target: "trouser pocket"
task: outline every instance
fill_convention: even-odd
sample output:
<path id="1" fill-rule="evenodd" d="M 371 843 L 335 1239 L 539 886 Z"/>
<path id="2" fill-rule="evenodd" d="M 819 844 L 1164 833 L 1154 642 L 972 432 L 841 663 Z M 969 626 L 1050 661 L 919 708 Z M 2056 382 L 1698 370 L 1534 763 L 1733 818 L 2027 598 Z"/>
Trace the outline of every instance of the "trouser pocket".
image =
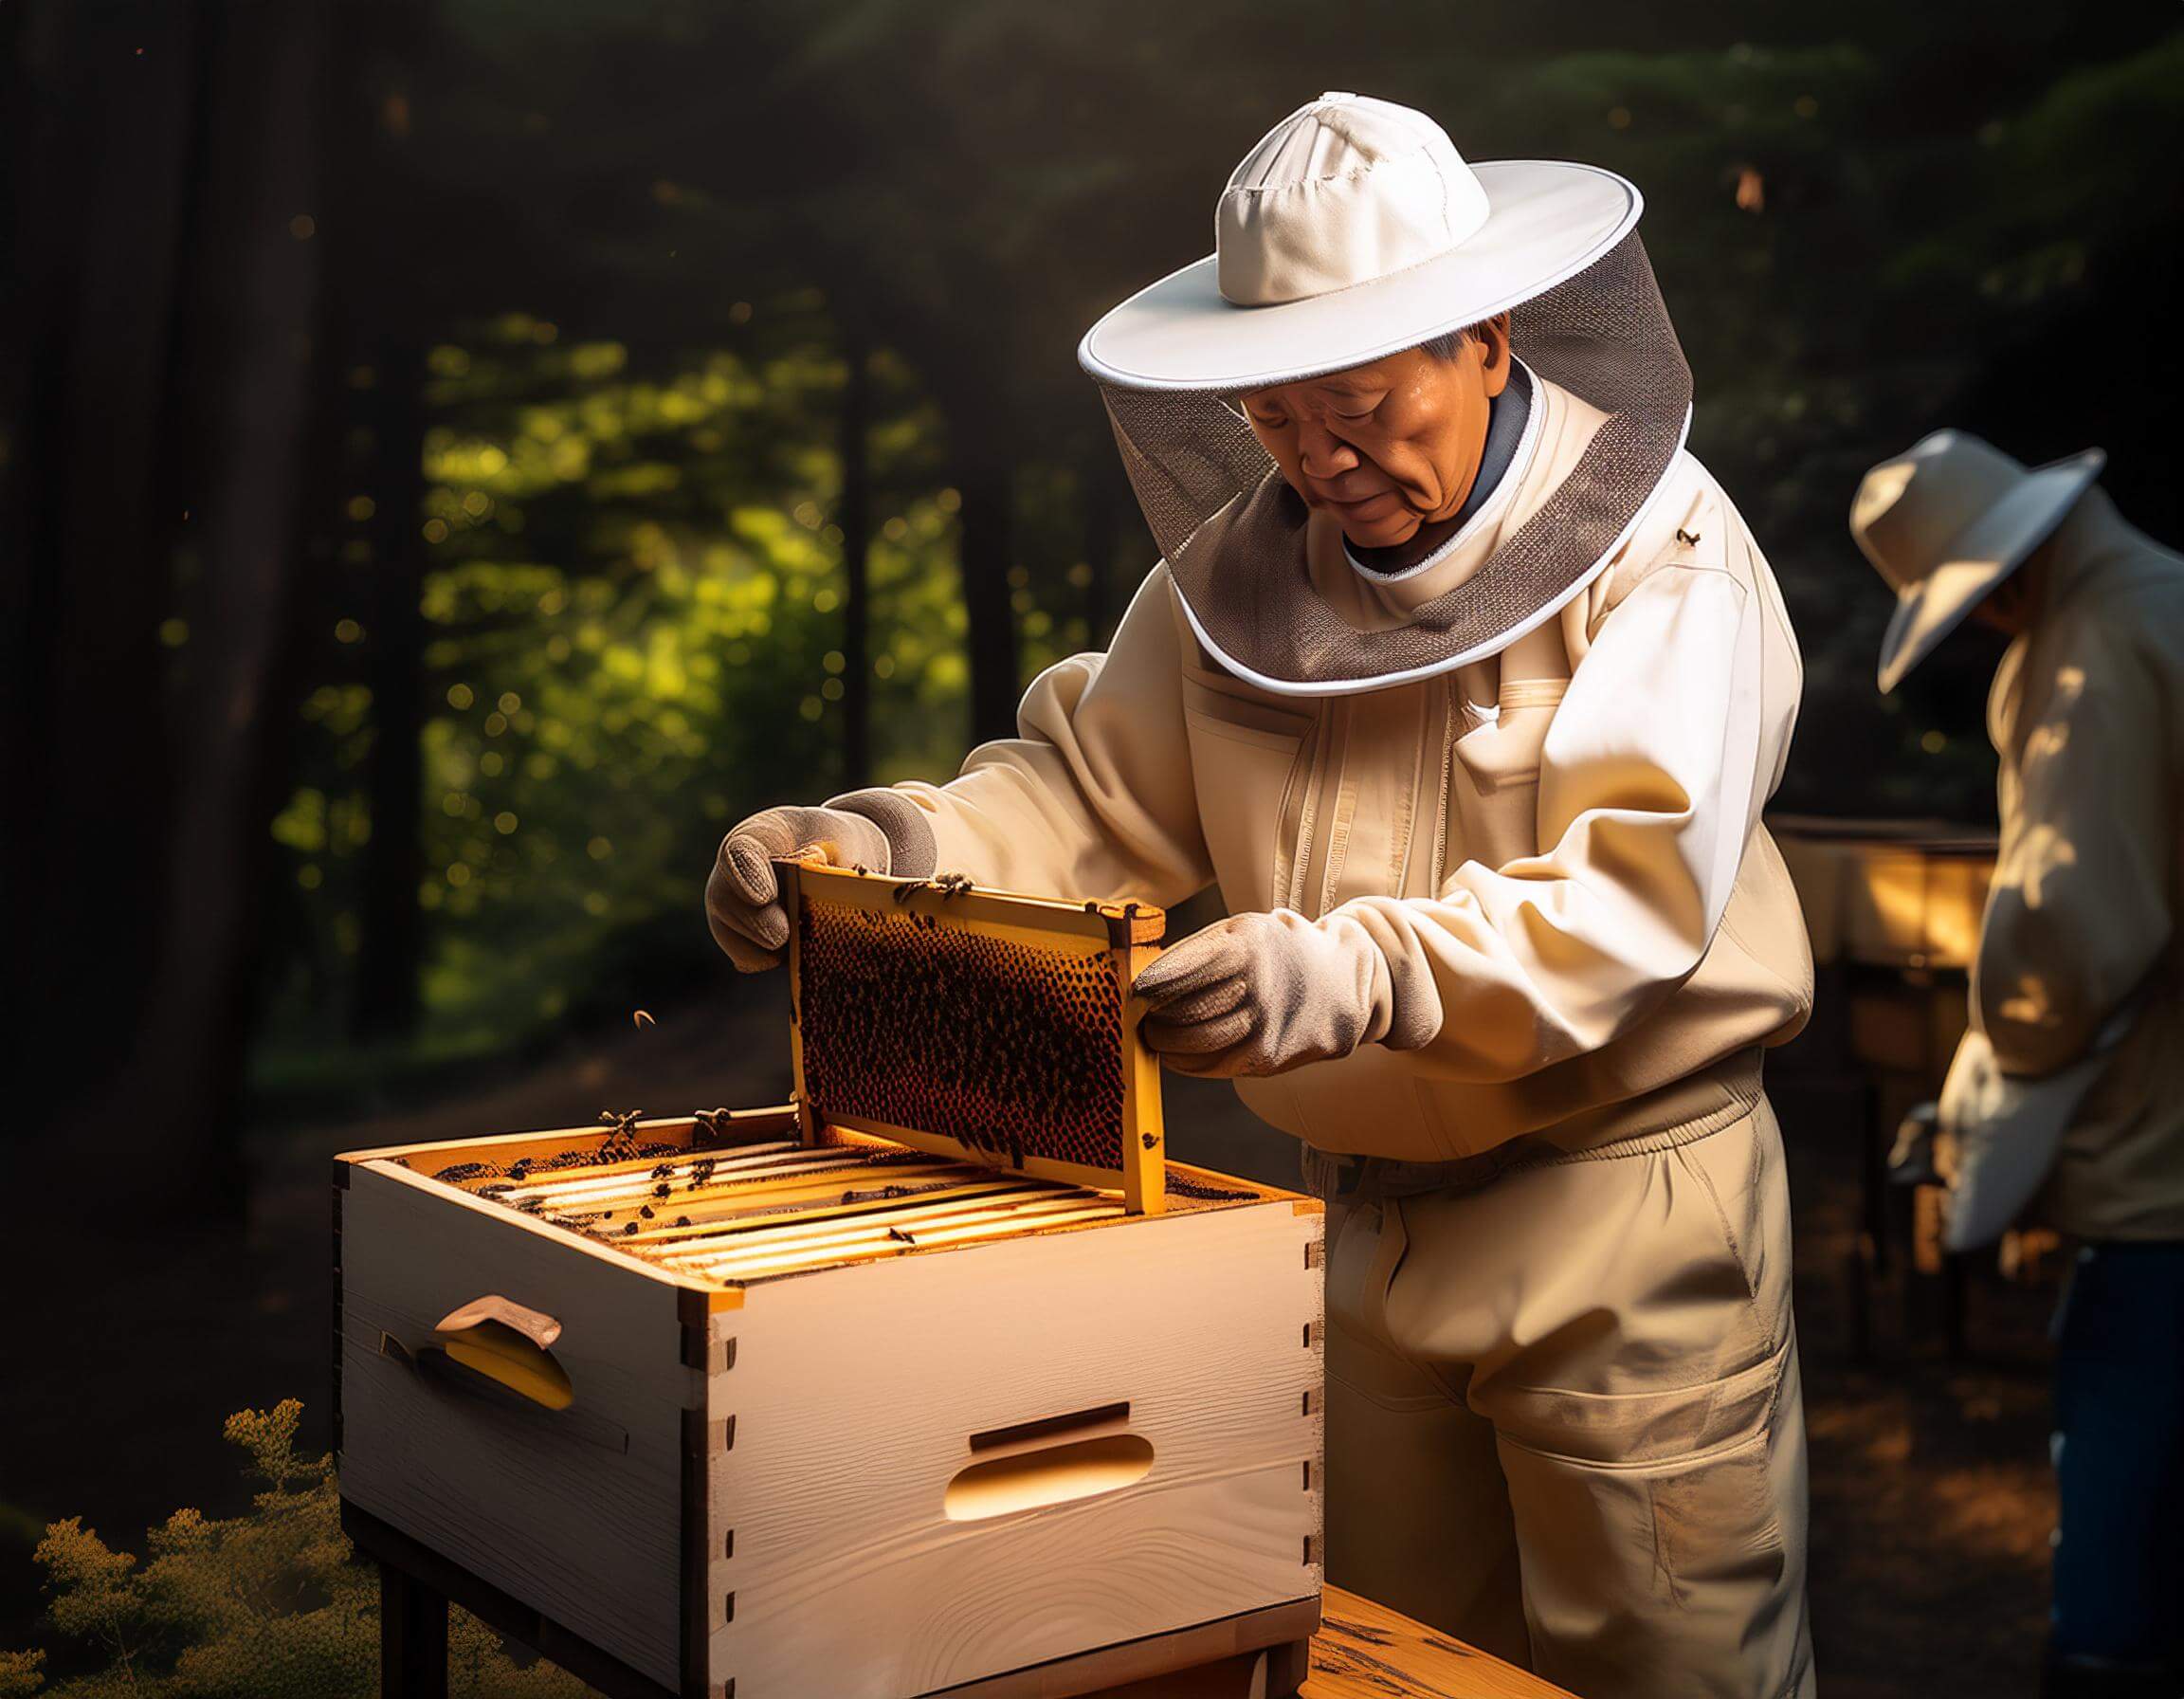
<path id="1" fill-rule="evenodd" d="M 1587 1398 L 1584 1416 L 1574 1416 L 1571 1394 L 1501 1399 L 1500 1452 L 1523 1559 L 1525 1601 L 1538 1672 L 1576 1690 L 1627 1695 L 1774 1695 L 1797 1692 L 1810 1678 L 1811 1653 L 1804 1610 L 1805 1475 L 1803 1424 L 1793 1341 L 1774 1360 L 1721 1381 L 1634 1398 Z M 1519 1429 L 1583 1447 L 1582 1453 L 1520 1438 Z M 1706 1437 L 1695 1450 L 1670 1450 L 1667 1435 L 1696 1433 Z"/>
<path id="2" fill-rule="evenodd" d="M 1404 1256 L 1406 1242 L 1399 1204 L 1338 1201 L 1329 1204 L 1327 1228 L 1328 1258 L 1325 1301 L 1330 1330 L 1339 1329 L 1385 1353 L 1395 1349 L 1388 1336 L 1386 1317 L 1388 1292 Z"/>

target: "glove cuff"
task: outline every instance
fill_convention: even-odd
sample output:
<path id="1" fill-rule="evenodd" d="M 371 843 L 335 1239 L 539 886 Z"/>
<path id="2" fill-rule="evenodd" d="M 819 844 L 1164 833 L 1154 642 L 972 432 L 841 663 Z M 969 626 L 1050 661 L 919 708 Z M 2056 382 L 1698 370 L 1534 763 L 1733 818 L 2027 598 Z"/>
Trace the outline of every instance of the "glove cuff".
<path id="1" fill-rule="evenodd" d="M 937 841 L 924 812 L 901 793 L 883 786 L 848 793 L 827 801 L 826 808 L 861 816 L 878 826 L 887 841 L 889 855 L 885 872 L 901 879 L 923 879 L 932 877 L 937 862 Z"/>
<path id="2" fill-rule="evenodd" d="M 1425 1048 L 1438 1033 L 1442 1020 L 1439 999 L 1429 972 L 1419 959 L 1392 959 L 1381 943 L 1378 929 L 1344 906 L 1312 923 L 1351 951 L 1359 974 L 1358 996 L 1364 1011 L 1364 1027 L 1359 1045 L 1376 1043 L 1391 1050 L 1403 1051 Z"/>

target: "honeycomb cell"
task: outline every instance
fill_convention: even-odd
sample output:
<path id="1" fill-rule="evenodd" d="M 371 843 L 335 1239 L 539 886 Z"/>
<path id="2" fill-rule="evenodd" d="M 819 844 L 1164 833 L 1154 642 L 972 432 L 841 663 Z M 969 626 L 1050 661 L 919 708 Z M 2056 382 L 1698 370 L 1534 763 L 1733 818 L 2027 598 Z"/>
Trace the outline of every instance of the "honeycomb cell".
<path id="1" fill-rule="evenodd" d="M 1029 1157 L 1114 1170 L 1122 1166 L 1122 984 L 1109 954 L 1080 955 L 973 932 L 916 915 L 873 913 L 808 898 L 799 907 L 799 1008 L 806 1093 L 820 1116 L 864 1119 L 940 1135 L 1020 1165 Z"/>

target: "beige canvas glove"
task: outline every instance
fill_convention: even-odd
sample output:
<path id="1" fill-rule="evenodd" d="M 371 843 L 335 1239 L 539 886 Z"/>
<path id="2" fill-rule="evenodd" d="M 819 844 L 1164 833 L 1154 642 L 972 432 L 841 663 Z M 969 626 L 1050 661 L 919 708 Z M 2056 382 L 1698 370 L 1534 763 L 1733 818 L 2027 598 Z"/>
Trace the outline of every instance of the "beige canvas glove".
<path id="1" fill-rule="evenodd" d="M 1315 923 L 1289 909 L 1232 916 L 1182 941 L 1137 977 L 1133 989 L 1149 1005 L 1139 1032 L 1146 1044 L 1176 1071 L 1207 1077 L 1259 1076 L 1348 1055 L 1363 1043 L 1383 1042 L 1396 1049 L 1415 1048 L 1432 1033 L 1399 1030 L 1388 964 L 1362 926 L 1339 912 Z"/>
<path id="2" fill-rule="evenodd" d="M 773 863 L 774 858 L 807 859 L 840 868 L 860 867 L 876 872 L 891 872 L 889 837 L 873 819 L 834 808 L 782 807 L 756 813 L 732 829 L 720 844 L 706 890 L 707 916 L 713 937 L 740 972 L 757 972 L 778 965 L 788 940 L 788 924 Z"/>

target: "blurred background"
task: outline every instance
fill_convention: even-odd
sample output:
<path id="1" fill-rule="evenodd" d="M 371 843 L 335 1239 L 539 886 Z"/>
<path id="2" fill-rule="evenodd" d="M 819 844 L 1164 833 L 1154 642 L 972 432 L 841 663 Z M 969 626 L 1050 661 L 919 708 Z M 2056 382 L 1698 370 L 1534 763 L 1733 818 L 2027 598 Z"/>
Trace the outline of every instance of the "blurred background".
<path id="1" fill-rule="evenodd" d="M 1975 428 L 2029 462 L 2101 444 L 2124 514 L 2173 545 L 2184 533 L 2174 466 L 2178 216 L 2184 209 L 2184 33 L 2173 4 L 1512 4 L 931 0 L 0 0 L 5 314 L 0 316 L 0 783 L 13 1110 L 0 1138 L 14 1338 L 0 1374 L 0 1646 L 46 1644 L 61 1672 L 97 1658 L 41 1617 L 44 1525 L 80 1512 L 120 1545 L 180 1503 L 243 1507 L 218 1430 L 229 1410 L 301 1397 L 303 1450 L 324 1449 L 325 1154 L 348 1146 L 764 1099 L 787 1081 L 777 986 L 736 983 L 705 935 L 700 895 L 719 833 L 752 808 L 952 768 L 971 742 L 1009 731 L 1020 687 L 1044 664 L 1103 642 L 1152 556 L 1074 344 L 1100 311 L 1209 247 L 1212 201 L 1232 162 L 1278 117 L 1329 86 L 1420 105 L 1471 155 L 1583 158 L 1629 174 L 1647 196 L 1645 237 L 1698 379 L 1692 446 L 1735 497 L 1783 582 L 1810 670 L 1783 812 L 1991 825 L 1993 766 L 1980 718 L 1993 650 L 1967 638 L 1886 701 L 1871 685 L 1888 600 L 1844 526 L 1858 473 L 1941 422 Z M 1795 1144 L 1815 1440 L 1815 1607 L 1822 1664 L 1837 1692 L 2030 1690 L 2045 1599 L 2044 1291 L 1978 1287 L 1970 1344 L 1920 1325 L 1908 1271 L 1873 1252 L 1871 1060 L 1824 1014 L 1778 1073 Z M 1179 1153 L 1285 1178 L 1294 1153 L 1188 1082 L 1170 1092 Z"/>

